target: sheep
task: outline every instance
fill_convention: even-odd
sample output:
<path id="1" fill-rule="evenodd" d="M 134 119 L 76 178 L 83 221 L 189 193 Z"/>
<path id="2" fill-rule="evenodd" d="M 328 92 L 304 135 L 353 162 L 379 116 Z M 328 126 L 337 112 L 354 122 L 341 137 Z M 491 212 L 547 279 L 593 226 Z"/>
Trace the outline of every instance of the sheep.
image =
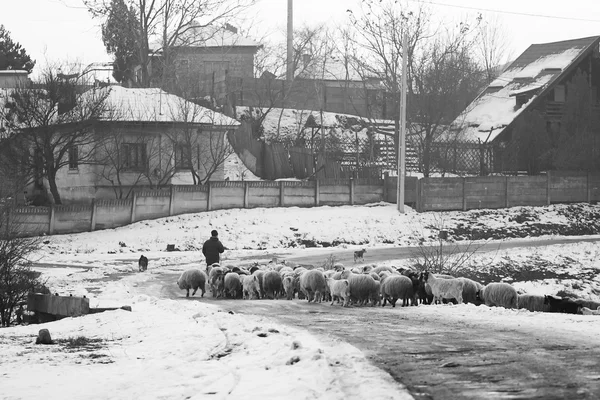
<path id="1" fill-rule="evenodd" d="M 203 297 L 205 293 L 205 285 L 207 278 L 205 273 L 199 269 L 188 269 L 182 273 L 177 282 L 179 289 L 187 291 L 186 298 L 190 296 L 189 289 L 193 289 L 192 295 L 193 297 L 199 288 L 201 291 L 201 297 Z"/>
<path id="2" fill-rule="evenodd" d="M 600 306 L 600 302 L 592 301 L 594 300 L 578 299 L 573 299 L 573 301 L 581 305 L 582 306 L 592 310 L 597 310 Z"/>
<path id="3" fill-rule="evenodd" d="M 260 298 L 264 298 L 263 280 L 265 272 L 264 270 L 258 269 L 253 272 L 252 275 L 254 275 L 257 277 L 259 284 L 259 288 Z"/>
<path id="4" fill-rule="evenodd" d="M 595 310 L 591 309 L 587 307 L 582 307 L 581 309 L 581 313 L 584 315 L 600 315 L 600 306 Z"/>
<path id="5" fill-rule="evenodd" d="M 362 267 L 362 272 L 366 274 L 368 274 L 375 268 L 371 265 L 367 265 Z"/>
<path id="6" fill-rule="evenodd" d="M 547 295 L 544 298 L 544 304 L 550 307 L 550 312 L 569 313 L 573 314 L 577 314 L 581 313 L 582 306 L 574 301 L 567 297 L 558 297 Z"/>
<path id="7" fill-rule="evenodd" d="M 374 280 L 379 281 L 380 281 L 380 277 L 377 273 L 371 272 L 367 274 L 370 275 Z"/>
<path id="8" fill-rule="evenodd" d="M 414 301 L 414 294 L 413 283 L 410 278 L 402 275 L 391 275 L 386 277 L 381 281 L 380 292 L 383 300 L 382 305 L 383 308 L 388 301 L 394 308 L 398 299 L 402 299 L 402 306 L 404 307 L 408 305 L 408 300 L 412 299 L 412 305 L 416 305 Z"/>
<path id="9" fill-rule="evenodd" d="M 287 275 L 282 278 L 282 283 L 286 297 L 287 300 L 291 300 L 294 298 L 295 294 L 295 288 L 294 281 L 296 278 L 292 275 Z"/>
<path id="10" fill-rule="evenodd" d="M 462 298 L 464 303 L 470 303 L 478 305 L 482 303 L 477 299 L 477 292 L 484 286 L 479 283 L 470 279 L 464 277 L 460 277 L 456 279 L 462 280 L 464 284 L 463 287 Z"/>
<path id="11" fill-rule="evenodd" d="M 239 295 L 242 294 L 242 283 L 239 274 L 234 272 L 230 272 L 224 275 L 224 285 L 225 293 L 228 294 L 232 298 L 238 298 Z"/>
<path id="12" fill-rule="evenodd" d="M 374 306 L 379 300 L 379 290 L 380 286 L 379 282 L 374 280 L 370 275 L 360 274 L 356 274 L 346 270 L 341 275 L 341 279 L 348 279 L 349 283 L 351 298 L 354 301 L 358 304 L 364 304 L 372 300 Z"/>
<path id="13" fill-rule="evenodd" d="M 424 298 L 426 304 L 430 304 L 434 302 L 433 299 L 434 297 L 430 285 L 425 281 L 424 272 L 420 272 L 419 278 L 422 282 L 421 286 L 418 290 L 417 296 L 423 301 Z M 443 274 L 436 274 L 436 278 L 449 279 L 454 279 L 454 276 Z"/>
<path id="14" fill-rule="evenodd" d="M 518 309 L 526 309 L 532 312 L 550 312 L 550 309 L 549 305 L 544 304 L 544 299 L 545 299 L 543 295 L 530 294 L 524 293 L 526 294 L 519 294 L 517 303 L 518 305 Z"/>
<path id="15" fill-rule="evenodd" d="M 379 274 L 383 271 L 388 271 L 386 272 L 392 273 L 396 271 L 390 266 L 377 266 L 372 269 L 371 272 L 375 272 L 375 273 Z"/>
<path id="16" fill-rule="evenodd" d="M 278 297 L 281 290 L 282 282 L 281 277 L 277 271 L 265 271 L 263 278 L 263 287 L 264 297 L 267 297 L 271 299 L 274 299 Z"/>
<path id="17" fill-rule="evenodd" d="M 345 268 L 343 264 L 341 263 L 335 263 L 333 266 L 333 268 L 336 272 L 343 271 Z"/>
<path id="18" fill-rule="evenodd" d="M 460 305 L 463 302 L 462 295 L 464 285 L 463 281 L 455 278 L 447 279 L 441 278 L 427 271 L 422 274 L 425 282 L 430 285 L 433 296 L 433 300 L 441 303 L 444 298 L 448 299 L 455 298 Z"/>
<path id="19" fill-rule="evenodd" d="M 223 288 L 224 290 L 224 276 L 227 271 L 227 267 L 221 267 L 217 264 L 212 264 L 209 270 L 208 280 L 211 291 L 214 297 L 224 297 Z"/>
<path id="20" fill-rule="evenodd" d="M 512 309 L 518 309 L 518 294 L 515 288 L 511 285 L 507 283 L 497 282 L 492 282 L 480 289 L 477 293 L 477 299 L 481 301 L 488 306 L 497 306 Z"/>
<path id="21" fill-rule="evenodd" d="M 326 281 L 330 291 L 332 300 L 330 305 L 333 305 L 336 297 L 339 303 L 340 299 L 342 302 L 342 306 L 347 307 L 350 299 L 350 292 L 349 281 L 346 279 L 336 280 L 328 278 L 327 277 Z"/>
<path id="22" fill-rule="evenodd" d="M 335 270 L 331 269 L 329 270 L 328 270 L 324 272 L 324 276 L 327 278 L 332 278 L 332 277 L 336 272 Z"/>
<path id="23" fill-rule="evenodd" d="M 293 269 L 291 267 L 285 266 L 279 270 L 280 276 L 283 278 L 286 274 L 291 273 L 293 273 Z"/>
<path id="24" fill-rule="evenodd" d="M 252 299 L 255 295 L 258 300 L 260 297 L 260 286 L 258 277 L 255 275 L 246 275 L 242 277 L 242 281 L 243 299 Z"/>
<path id="25" fill-rule="evenodd" d="M 310 270 L 303 273 L 300 277 L 300 288 L 307 298 L 309 302 L 313 301 L 316 302 L 320 302 L 324 296 L 328 291 L 327 288 L 327 284 L 323 272 L 316 270 Z"/>

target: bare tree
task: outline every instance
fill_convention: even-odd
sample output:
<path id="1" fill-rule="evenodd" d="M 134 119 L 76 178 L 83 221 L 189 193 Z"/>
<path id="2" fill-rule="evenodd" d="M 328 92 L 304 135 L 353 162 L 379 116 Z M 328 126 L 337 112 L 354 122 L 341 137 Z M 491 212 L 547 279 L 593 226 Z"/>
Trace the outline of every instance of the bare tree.
<path id="1" fill-rule="evenodd" d="M 217 33 L 216 30 L 206 30 L 207 35 L 199 36 L 189 34 L 195 30 L 223 25 L 253 5 L 256 0 L 136 0 L 131 2 L 131 7 L 139 24 L 136 30 L 138 57 L 142 73 L 141 85 L 148 88 L 151 84 L 151 74 L 150 65 L 152 58 L 160 59 L 159 65 L 153 65 L 152 69 L 158 68 L 160 72 L 159 82 L 164 83 L 167 78 L 172 75 L 174 52 L 177 47 L 198 44 L 202 41 L 210 40 L 210 32 Z M 85 5 L 93 16 L 104 20 L 110 15 L 113 4 L 112 0 L 84 0 Z"/>
<path id="2" fill-rule="evenodd" d="M 42 74 L 31 88 L 19 88 L 12 91 L 4 107 L 0 108 L 0 112 L 6 123 L 7 136 L 5 153 L 14 164 L 19 166 L 25 175 L 42 187 L 46 179 L 54 204 L 62 204 L 56 181 L 58 171 L 66 167 L 72 168 L 84 164 L 93 163 L 95 150 L 98 145 L 98 139 L 94 132 L 94 124 L 107 113 L 105 102 L 108 91 L 92 89 L 84 93 L 80 83 L 81 75 L 76 71 L 71 75 L 49 67 Z"/>
<path id="3" fill-rule="evenodd" d="M 496 17 L 492 17 L 484 19 L 480 17 L 481 23 L 477 26 L 478 36 L 473 49 L 477 59 L 482 68 L 485 73 L 485 82 L 488 86 L 501 72 L 505 64 L 511 56 L 509 45 L 508 36 L 503 27 L 500 20 Z"/>
<path id="4" fill-rule="evenodd" d="M 407 111 L 407 125 L 420 142 L 423 173 L 428 176 L 431 169 L 431 144 L 445 129 L 445 125 L 451 122 L 480 89 L 481 84 L 471 78 L 479 76 L 478 67 L 468 54 L 476 36 L 474 32 L 479 20 L 454 24 L 435 23 L 430 10 L 420 2 L 415 9 L 397 2 L 365 0 L 361 12 L 349 10 L 357 51 L 354 57 L 359 72 L 381 78 L 386 89 L 393 99 L 394 117 L 396 127 L 394 141 L 397 149 L 399 140 L 399 108 L 400 82 L 403 72 L 407 75 L 408 104 Z M 402 71 L 402 57 L 407 57 L 407 71 Z M 403 35 L 407 35 L 407 49 L 402 48 Z"/>

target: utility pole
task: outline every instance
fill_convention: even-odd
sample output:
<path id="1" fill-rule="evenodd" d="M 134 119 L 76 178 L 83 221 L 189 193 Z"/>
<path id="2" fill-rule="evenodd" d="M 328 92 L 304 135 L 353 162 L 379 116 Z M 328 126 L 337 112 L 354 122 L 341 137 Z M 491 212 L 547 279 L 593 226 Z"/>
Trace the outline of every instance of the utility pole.
<path id="1" fill-rule="evenodd" d="M 400 103 L 400 124 L 397 157 L 398 155 L 397 165 L 398 173 L 397 196 L 397 205 L 399 213 L 404 213 L 405 183 L 405 151 L 406 129 L 406 103 L 407 81 L 407 53 L 408 43 L 406 31 L 404 31 L 402 41 L 402 49 L 403 53 L 402 58 L 402 71 L 401 80 Z"/>
<path id="2" fill-rule="evenodd" d="M 293 58 L 294 54 L 293 49 L 293 0 L 288 0 L 287 19 L 287 60 L 286 81 L 292 81 L 294 72 L 293 69 Z"/>

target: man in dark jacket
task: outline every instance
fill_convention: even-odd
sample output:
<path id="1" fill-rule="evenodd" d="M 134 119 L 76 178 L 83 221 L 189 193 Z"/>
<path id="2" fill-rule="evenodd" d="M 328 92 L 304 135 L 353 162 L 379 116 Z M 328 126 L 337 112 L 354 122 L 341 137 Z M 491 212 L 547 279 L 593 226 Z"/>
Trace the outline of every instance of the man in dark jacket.
<path id="1" fill-rule="evenodd" d="M 220 262 L 220 254 L 224 252 L 224 247 L 218 238 L 218 232 L 215 230 L 211 230 L 211 238 L 204 243 L 202 250 L 203 255 L 204 255 L 206 260 L 207 266 Z"/>

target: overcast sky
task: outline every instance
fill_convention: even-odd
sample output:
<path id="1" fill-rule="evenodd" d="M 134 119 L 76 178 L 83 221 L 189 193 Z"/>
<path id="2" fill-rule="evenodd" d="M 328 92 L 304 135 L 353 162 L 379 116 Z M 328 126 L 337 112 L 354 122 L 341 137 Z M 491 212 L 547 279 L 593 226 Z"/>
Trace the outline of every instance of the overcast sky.
<path id="1" fill-rule="evenodd" d="M 45 65 L 46 61 L 79 62 L 85 65 L 97 61 L 110 61 L 101 40 L 99 21 L 92 19 L 80 0 L 3 0 L 0 22 L 11 32 L 12 38 L 22 44 L 31 56 L 37 60 L 39 65 Z M 573 0 L 569 2 L 553 0 L 511 0 L 495 1 L 473 0 L 432 0 L 427 2 L 436 15 L 443 15 L 448 19 L 455 19 L 481 12 L 485 19 L 498 18 L 505 30 L 513 57 L 517 56 L 533 43 L 542 43 L 596 35 L 600 35 L 600 0 Z M 347 9 L 356 6 L 361 0 L 295 0 L 294 9 L 295 25 L 323 23 L 344 23 Z M 274 33 L 285 31 L 287 0 L 258 0 L 258 5 L 254 13 L 259 16 L 254 25 Z M 417 1 L 409 0 L 409 4 L 414 5 Z"/>

